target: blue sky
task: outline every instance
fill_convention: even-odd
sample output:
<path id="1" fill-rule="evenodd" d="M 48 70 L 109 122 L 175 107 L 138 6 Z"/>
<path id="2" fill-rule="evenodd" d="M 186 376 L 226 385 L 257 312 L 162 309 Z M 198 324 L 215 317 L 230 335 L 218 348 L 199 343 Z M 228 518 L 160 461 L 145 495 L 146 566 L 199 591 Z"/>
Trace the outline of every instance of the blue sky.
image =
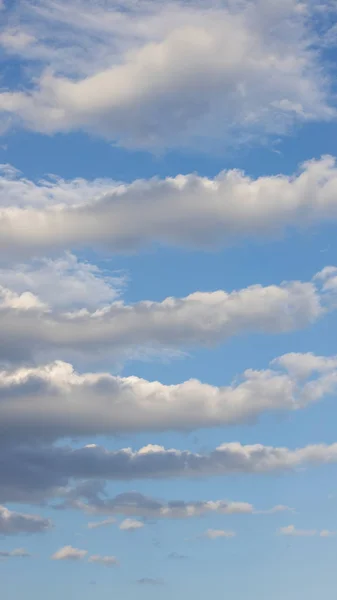
<path id="1" fill-rule="evenodd" d="M 337 121 L 335 67 L 337 39 L 336 8 L 334 1 L 260 0 L 240 1 L 126 1 L 0 0 L 0 166 L 0 590 L 3 600 L 33 600 L 126 598 L 217 597 L 306 600 L 335 598 L 334 562 L 337 540 L 336 342 L 337 274 Z"/>

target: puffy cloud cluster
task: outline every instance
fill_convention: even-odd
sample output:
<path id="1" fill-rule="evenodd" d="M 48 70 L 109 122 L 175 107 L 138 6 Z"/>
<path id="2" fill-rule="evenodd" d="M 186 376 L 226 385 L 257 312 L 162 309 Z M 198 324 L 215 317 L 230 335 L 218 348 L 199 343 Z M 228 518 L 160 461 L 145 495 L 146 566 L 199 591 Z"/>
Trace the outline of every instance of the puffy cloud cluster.
<path id="1" fill-rule="evenodd" d="M 196 0 L 192 2 L 129 2 L 121 9 L 118 2 L 96 3 L 94 9 L 84 0 L 80 4 L 73 2 L 41 0 L 33 4 L 22 2 L 16 16 L 0 35 L 0 43 L 9 56 L 23 57 L 31 65 L 33 81 L 22 81 L 21 89 L 5 89 L 0 95 L 0 109 L 3 114 L 3 127 L 19 122 L 29 129 L 45 133 L 80 130 L 97 134 L 126 146 L 152 148 L 176 146 L 204 147 L 206 139 L 214 145 L 249 141 L 256 137 L 264 139 L 271 134 L 283 135 L 295 122 L 332 119 L 335 114 L 329 100 L 329 76 L 314 47 L 317 37 L 310 27 L 311 4 L 290 0 L 278 0 L 271 5 L 267 0 L 214 3 Z"/>

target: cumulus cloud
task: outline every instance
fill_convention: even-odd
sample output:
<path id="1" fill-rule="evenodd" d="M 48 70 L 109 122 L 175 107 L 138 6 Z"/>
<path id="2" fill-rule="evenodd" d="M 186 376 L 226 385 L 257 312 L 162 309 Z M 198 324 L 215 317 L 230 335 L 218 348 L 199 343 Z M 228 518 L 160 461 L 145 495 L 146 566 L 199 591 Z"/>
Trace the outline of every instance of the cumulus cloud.
<path id="1" fill-rule="evenodd" d="M 75 561 L 83 559 L 87 554 L 87 550 L 80 550 L 69 545 L 63 547 L 57 551 L 51 556 L 52 560 L 73 560 Z"/>
<path id="2" fill-rule="evenodd" d="M 40 497 L 55 496 L 55 490 L 64 490 L 73 482 L 87 480 L 101 480 L 122 481 L 142 479 L 192 478 L 241 474 L 269 474 L 295 470 L 299 468 L 337 464 L 337 444 L 314 444 L 294 449 L 268 446 L 260 444 L 243 445 L 237 441 L 220 445 L 209 453 L 195 453 L 185 450 L 169 449 L 159 446 L 149 445 L 134 451 L 129 448 L 112 451 L 93 445 L 74 449 L 67 446 L 30 446 L 23 447 L 1 446 L 0 478 L 1 482 L 0 495 L 8 501 L 16 501 L 34 497 L 37 489 Z"/>
<path id="3" fill-rule="evenodd" d="M 220 538 L 228 538 L 226 539 L 232 538 L 236 536 L 236 533 L 232 531 L 220 530 L 213 529 L 209 529 L 201 536 L 207 538 L 211 540 L 214 540 Z"/>
<path id="4" fill-rule="evenodd" d="M 121 274 L 109 275 L 97 266 L 91 264 L 87 261 L 81 261 L 74 255 L 66 251 L 62 256 L 56 259 L 40 259 L 27 264 L 17 264 L 13 267 L 0 267 L 0 299 L 2 296 L 2 306 L 10 307 L 18 309 L 44 309 L 48 312 L 51 308 L 62 310 L 88 309 L 95 310 L 112 302 L 118 297 L 125 282 L 125 276 Z"/>
<path id="5" fill-rule="evenodd" d="M 9 510 L 4 506 L 0 506 L 0 535 L 11 535 L 28 533 L 26 534 L 46 532 L 52 527 L 51 521 L 36 515 L 25 514 Z"/>
<path id="6" fill-rule="evenodd" d="M 128 531 L 132 532 L 142 528 L 144 527 L 144 523 L 135 519 L 127 518 L 120 523 L 119 528 L 120 529 L 124 531 Z"/>
<path id="7" fill-rule="evenodd" d="M 121 10 L 117 2 L 110 2 L 108 10 L 104 3 L 95 3 L 95 9 L 84 0 L 80 4 L 43 0 L 32 5 L 22 2 L 16 18 L 18 23 L 14 37 L 12 23 L 2 34 L 2 44 L 6 52 L 32 62 L 33 81 L 24 82 L 20 90 L 10 89 L 0 94 L 0 108 L 7 119 L 22 123 L 26 128 L 45 133 L 79 130 L 97 134 L 128 147 L 163 148 L 179 145 L 203 148 L 205 137 L 214 145 L 267 137 L 271 134 L 283 134 L 296 122 L 333 118 L 334 110 L 330 107 L 328 75 L 313 48 L 314 36 L 309 26 L 310 20 L 299 2 L 279 0 L 270 5 L 266 0 L 219 3 L 215 6 L 206 1 L 180 2 L 128 2 L 127 10 Z"/>
<path id="8" fill-rule="evenodd" d="M 25 549 L 21 548 L 18 548 L 11 551 L 0 551 L 0 559 L 15 558 L 21 558 L 30 557 L 30 555 Z"/>
<path id="9" fill-rule="evenodd" d="M 89 557 L 88 562 L 102 564 L 103 566 L 110 567 L 118 566 L 118 561 L 115 556 L 109 556 L 93 555 Z"/>
<path id="10" fill-rule="evenodd" d="M 151 382 L 133 376 L 124 378 L 106 373 L 77 373 L 70 364 L 60 361 L 44 366 L 0 371 L 0 433 L 3 440 L 9 439 L 21 442 L 36 440 L 53 440 L 64 437 L 146 431 L 191 430 L 206 427 L 228 426 L 244 422 L 252 422 L 265 413 L 300 410 L 336 392 L 337 386 L 337 358 L 292 353 L 273 360 L 274 369 L 258 370 L 247 369 L 240 378 L 228 386 L 218 387 L 193 380 L 174 385 L 164 385 L 157 381 Z"/>
<path id="11" fill-rule="evenodd" d="M 195 292 L 183 298 L 167 297 L 162 302 L 144 301 L 128 305 L 119 300 L 105 306 L 99 306 L 94 310 L 69 308 L 69 310 L 50 307 L 29 290 L 19 293 L 0 286 L 0 334 L 2 341 L 0 352 L 0 362 L 40 362 L 48 357 L 52 360 L 62 355 L 71 360 L 80 358 L 86 361 L 118 357 L 147 356 L 147 351 L 176 352 L 195 345 L 208 346 L 223 342 L 231 336 L 246 333 L 281 333 L 302 328 L 316 321 L 328 310 L 335 310 L 337 290 L 334 295 L 321 289 L 316 275 L 313 280 L 308 282 L 293 281 L 267 286 L 255 285 L 229 292 L 222 290 L 211 292 Z"/>
<path id="12" fill-rule="evenodd" d="M 315 530 L 308 530 L 298 529 L 293 525 L 289 525 L 279 529 L 279 534 L 284 536 L 303 537 L 312 537 L 316 536 L 326 538 L 336 535 L 334 531 L 324 530 L 319 531 Z"/>
<path id="13" fill-rule="evenodd" d="M 210 514 L 228 515 L 239 514 L 273 514 L 280 512 L 292 510 L 288 507 L 283 505 L 279 505 L 263 511 L 255 509 L 253 505 L 247 502 L 230 501 L 226 500 L 192 501 L 187 501 L 178 500 L 166 502 L 147 496 L 137 492 L 126 492 L 111 498 L 103 498 L 98 494 L 96 498 L 92 498 L 88 503 L 83 502 L 81 495 L 77 493 L 69 506 L 80 508 L 80 509 L 92 514 L 114 514 L 129 515 L 153 519 L 182 519 L 206 516 Z M 143 523 L 129 519 L 125 519 L 123 529 L 136 523 L 137 527 L 143 526 Z M 95 526 L 109 524 L 109 520 L 94 523 Z"/>
<path id="14" fill-rule="evenodd" d="M 137 180 L 130 183 L 120 183 L 109 180 L 96 180 L 89 182 L 82 179 L 66 182 L 58 178 L 34 183 L 7 166 L 0 180 L 2 195 L 0 214 L 0 249 L 8 257 L 25 257 L 53 251 L 85 247 L 106 248 L 114 252 L 131 251 L 154 243 L 193 248 L 214 248 L 220 245 L 236 243 L 239 238 L 258 238 L 279 235 L 289 229 L 308 227 L 318 223 L 335 222 L 337 217 L 337 175 L 336 158 L 324 155 L 321 159 L 307 161 L 292 175 L 261 176 L 255 179 L 238 170 L 223 171 L 213 179 L 190 174 L 163 179 Z"/>

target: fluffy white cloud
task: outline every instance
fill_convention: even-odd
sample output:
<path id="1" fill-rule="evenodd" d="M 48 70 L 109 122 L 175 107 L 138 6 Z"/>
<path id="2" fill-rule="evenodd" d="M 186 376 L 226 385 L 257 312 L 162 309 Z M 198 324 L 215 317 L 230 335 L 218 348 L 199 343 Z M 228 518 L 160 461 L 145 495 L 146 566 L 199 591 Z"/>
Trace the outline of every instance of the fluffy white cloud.
<path id="1" fill-rule="evenodd" d="M 128 518 L 124 520 L 123 520 L 119 526 L 120 529 L 124 531 L 131 531 L 131 532 L 135 531 L 144 527 L 144 523 L 135 519 Z"/>
<path id="2" fill-rule="evenodd" d="M 193 379 L 176 385 L 165 385 L 157 381 L 152 382 L 132 376 L 123 378 L 106 373 L 77 374 L 69 364 L 60 361 L 41 367 L 24 368 L 8 371 L 0 371 L 0 434 L 3 440 L 22 442 L 37 440 L 53 440 L 72 436 L 110 434 L 151 430 L 164 431 L 175 429 L 184 431 L 207 427 L 216 427 L 252 421 L 265 413 L 286 410 L 299 410 L 337 391 L 337 357 L 315 357 L 311 353 L 285 355 L 273 361 L 275 369 L 257 370 L 248 369 L 229 386 L 217 387 Z M 297 380 L 298 370 L 307 377 Z M 312 369 L 319 370 L 313 376 Z M 290 374 L 284 369 L 290 367 Z"/>
<path id="3" fill-rule="evenodd" d="M 256 136 L 265 137 L 273 133 L 282 134 L 296 121 L 333 118 L 335 111 L 329 106 L 328 77 L 313 48 L 315 37 L 309 28 L 310 20 L 301 2 L 290 0 L 276 0 L 272 5 L 266 0 L 226 2 L 215 6 L 206 1 L 180 2 L 130 2 L 127 11 L 114 2 L 109 3 L 109 9 L 99 2 L 91 12 L 87 3 L 42 0 L 28 6 L 31 14 L 27 20 L 27 3 L 22 2 L 17 18 L 19 25 L 13 37 L 13 26 L 3 32 L 0 41 L 6 51 L 32 61 L 34 82 L 29 82 L 26 91 L 8 90 L 0 94 L 0 107 L 5 115 L 19 119 L 27 128 L 47 133 L 82 129 L 128 146 L 153 148 L 180 145 L 203 147 L 205 137 L 214 144 L 232 143 L 236 139 L 246 141 Z"/>
<path id="4" fill-rule="evenodd" d="M 109 556 L 93 555 L 89 557 L 88 562 L 102 564 L 103 566 L 110 567 L 118 566 L 118 561 L 115 556 Z"/>
<path id="5" fill-rule="evenodd" d="M 1 195 L 0 220 L 0 248 L 6 256 L 20 257 L 53 251 L 85 247 L 107 248 L 114 252 L 128 251 L 156 243 L 195 248 L 212 247 L 233 243 L 243 237 L 254 238 L 279 234 L 290 228 L 307 227 L 317 223 L 334 222 L 337 217 L 337 175 L 336 158 L 324 155 L 321 159 L 304 162 L 299 171 L 290 176 L 280 175 L 252 178 L 237 170 L 224 171 L 213 179 L 191 174 L 163 179 L 137 180 L 131 183 L 120 183 L 109 180 L 86 181 L 82 179 L 68 182 L 57 179 L 35 183 L 22 178 L 16 171 L 6 166 L 0 182 Z"/>
<path id="6" fill-rule="evenodd" d="M 298 529 L 293 525 L 288 525 L 290 526 L 283 527 L 279 529 L 279 535 L 298 537 L 312 537 L 317 536 L 325 538 L 334 536 L 335 534 L 334 532 L 327 530 L 323 530 L 319 531 L 315 530 L 306 530 Z"/>
<path id="7" fill-rule="evenodd" d="M 280 333 L 298 329 L 313 323 L 327 311 L 336 309 L 337 287 L 334 294 L 323 290 L 318 277 L 308 282 L 292 281 L 268 286 L 254 285 L 234 291 L 195 292 L 183 298 L 169 297 L 160 302 L 144 301 L 128 305 L 119 300 L 104 306 L 104 300 L 109 293 L 114 293 L 107 282 L 97 282 L 100 273 L 93 275 L 92 287 L 88 284 L 87 306 L 93 303 L 90 291 L 98 287 L 96 309 L 78 309 L 74 307 L 84 293 L 84 285 L 75 283 L 81 278 L 82 266 L 77 263 L 79 270 L 70 283 L 66 275 L 59 288 L 55 283 L 55 297 L 60 290 L 59 300 L 52 301 L 51 292 L 44 292 L 44 284 L 40 282 L 41 299 L 24 287 L 18 275 L 15 291 L 0 286 L 0 335 L 2 342 L 0 349 L 0 362 L 7 364 L 13 362 L 38 362 L 59 358 L 60 354 L 69 360 L 99 361 L 102 357 L 117 360 L 133 356 L 148 356 L 148 352 L 176 352 L 184 348 L 199 345 L 207 346 L 219 343 L 234 335 L 245 333 Z M 30 287 L 37 291 L 38 283 Z M 55 307 L 46 304 L 49 299 Z M 69 310 L 63 307 L 69 302 Z M 8 278 L 8 270 L 4 279 Z"/>
<path id="8" fill-rule="evenodd" d="M 14 558 L 23 558 L 28 557 L 31 555 L 24 549 L 22 548 L 18 548 L 11 551 L 0 551 L 0 561 L 1 559 Z"/>
<path id="9" fill-rule="evenodd" d="M 203 537 L 205 537 L 211 540 L 214 540 L 220 538 L 228 538 L 226 539 L 232 538 L 236 536 L 236 533 L 232 531 L 220 530 L 212 529 L 208 529 L 203 535 Z"/>
<path id="10" fill-rule="evenodd" d="M 87 554 L 87 550 L 80 550 L 69 545 L 63 547 L 57 551 L 51 556 L 52 560 L 80 560 L 84 558 Z"/>
<path id="11" fill-rule="evenodd" d="M 92 310 L 111 303 L 118 297 L 126 279 L 122 274 L 109 275 L 96 266 L 80 260 L 71 253 L 67 252 L 62 256 L 56 259 L 44 259 L 33 261 L 27 264 L 16 264 L 15 268 L 9 267 L 0 267 L 0 299 L 2 307 L 27 310 L 32 309 L 43 309 L 47 311 L 52 308 L 70 310 L 87 308 Z"/>
<path id="12" fill-rule="evenodd" d="M 11 511 L 5 507 L 0 505 L 0 535 L 12 535 L 26 533 L 28 534 L 33 533 L 40 533 L 49 530 L 52 526 L 51 521 L 36 515 L 27 514 Z"/>

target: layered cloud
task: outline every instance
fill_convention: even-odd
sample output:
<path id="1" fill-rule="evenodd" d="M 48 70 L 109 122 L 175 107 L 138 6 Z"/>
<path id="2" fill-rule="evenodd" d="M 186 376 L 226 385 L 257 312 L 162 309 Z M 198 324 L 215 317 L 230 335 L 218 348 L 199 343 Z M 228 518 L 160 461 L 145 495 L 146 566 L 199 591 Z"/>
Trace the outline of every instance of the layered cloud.
<path id="1" fill-rule="evenodd" d="M 201 536 L 212 540 L 223 538 L 230 539 L 236 536 L 236 533 L 232 531 L 222 530 L 209 529 Z"/>
<path id="2" fill-rule="evenodd" d="M 57 178 L 36 183 L 24 179 L 13 169 L 5 165 L 4 173 L 0 182 L 2 193 L 0 213 L 0 248 L 7 256 L 20 257 L 60 250 L 91 247 L 108 249 L 114 252 L 130 251 L 156 243 L 193 248 L 214 248 L 220 245 L 234 243 L 239 239 L 278 235 L 287 230 L 311 226 L 318 223 L 335 222 L 337 217 L 337 176 L 336 159 L 330 155 L 303 163 L 299 171 L 290 176 L 280 175 L 252 178 L 238 170 L 223 171 L 213 179 L 192 174 L 163 179 L 137 180 L 131 183 L 120 183 L 109 180 L 97 180 L 90 182 L 80 179 L 67 182 Z"/>
<path id="3" fill-rule="evenodd" d="M 264 510 L 256 510 L 253 505 L 247 502 L 239 502 L 223 500 L 210 501 L 192 501 L 188 502 L 180 500 L 166 502 L 150 497 L 145 496 L 137 492 L 125 492 L 113 498 L 102 497 L 99 495 L 85 504 L 81 498 L 80 494 L 75 494 L 76 498 L 66 504 L 66 506 L 78 508 L 90 514 L 100 514 L 105 515 L 109 514 L 138 516 L 147 519 L 186 519 L 205 516 L 215 514 L 224 515 L 243 514 L 274 514 L 292 510 L 288 507 L 283 505 L 278 505 L 270 509 Z M 110 525 L 111 519 L 87 524 L 90 528 Z M 133 519 L 127 518 L 124 522 L 124 527 L 135 524 L 137 529 L 142 523 Z"/>
<path id="4" fill-rule="evenodd" d="M 1 490 L 2 501 L 18 501 L 25 502 L 64 494 L 73 481 L 98 480 L 124 481 L 142 479 L 193 478 L 239 474 L 270 474 L 323 465 L 333 465 L 337 463 L 337 444 L 314 444 L 295 449 L 267 446 L 261 444 L 243 445 L 239 442 L 224 443 L 209 453 L 195 453 L 185 450 L 169 449 L 159 446 L 150 445 L 134 451 L 129 448 L 112 451 L 94 445 L 73 449 L 67 446 L 39 447 L 17 447 L 5 446 L 1 448 L 2 462 L 0 466 Z"/>
<path id="5" fill-rule="evenodd" d="M 157 381 L 151 382 L 135 377 L 119 377 L 104 373 L 77 374 L 69 364 L 59 361 L 43 367 L 18 369 L 0 372 L 0 433 L 2 441 L 21 443 L 56 440 L 60 438 L 129 432 L 179 430 L 188 431 L 200 428 L 227 426 L 255 420 L 264 413 L 299 410 L 336 392 L 337 386 L 337 358 L 293 353 L 274 360 L 271 368 L 259 371 L 247 368 L 240 380 L 236 379 L 230 386 L 216 387 L 193 379 L 177 385 L 164 385 Z"/>
<path id="6" fill-rule="evenodd" d="M 271 134 L 284 134 L 295 122 L 332 119 L 335 113 L 329 104 L 329 75 L 320 61 L 317 50 L 318 38 L 310 28 L 311 5 L 291 0 L 270 3 L 263 0 L 211 4 L 206 2 L 129 2 L 121 9 L 117 3 L 95 3 L 94 9 L 86 3 L 41 0 L 32 7 L 30 3 L 22 2 L 16 18 L 1 34 L 0 43 L 8 55 L 31 61 L 33 80 L 22 81 L 21 89 L 7 89 L 0 94 L 0 108 L 3 114 L 3 127 L 20 121 L 26 128 L 45 133 L 64 132 L 79 130 L 97 134 L 125 146 L 152 148 L 178 146 L 204 147 L 205 139 L 214 146 L 266 137 Z"/>
<path id="7" fill-rule="evenodd" d="M 9 510 L 5 507 L 0 505 L 0 535 L 4 535 L 27 534 L 44 532 L 50 529 L 52 525 L 49 520 L 36 515 L 25 514 Z"/>
<path id="8" fill-rule="evenodd" d="M 19 271 L 16 278 L 12 269 L 3 269 L 0 273 L 0 336 L 2 340 L 0 351 L 0 363 L 35 362 L 57 359 L 61 355 L 73 360 L 97 361 L 101 358 L 119 360 L 132 356 L 147 356 L 149 352 L 176 352 L 196 345 L 209 346 L 222 342 L 232 336 L 247 333 L 281 333 L 302 328 L 318 320 L 325 312 L 336 308 L 337 267 L 327 267 L 309 282 L 291 281 L 275 285 L 263 286 L 258 284 L 234 291 L 195 292 L 183 298 L 168 297 L 159 302 L 147 300 L 127 305 L 121 299 L 107 304 L 107 295 L 118 293 L 109 280 L 101 279 L 101 271 L 89 277 L 87 300 L 82 299 L 88 276 L 82 278 L 83 270 L 91 271 L 91 266 L 77 262 L 76 273 L 69 280 L 66 274 L 59 287 L 56 279 L 53 291 L 58 300 L 53 300 L 51 291 L 44 288 L 44 282 L 39 279 L 39 268 L 26 279 Z M 98 288 L 96 308 L 90 295 L 96 287 Z M 13 289 L 5 287 L 2 283 L 9 285 L 9 278 Z M 80 298 L 84 306 L 79 308 Z M 69 260 L 77 260 L 70 255 Z"/>

